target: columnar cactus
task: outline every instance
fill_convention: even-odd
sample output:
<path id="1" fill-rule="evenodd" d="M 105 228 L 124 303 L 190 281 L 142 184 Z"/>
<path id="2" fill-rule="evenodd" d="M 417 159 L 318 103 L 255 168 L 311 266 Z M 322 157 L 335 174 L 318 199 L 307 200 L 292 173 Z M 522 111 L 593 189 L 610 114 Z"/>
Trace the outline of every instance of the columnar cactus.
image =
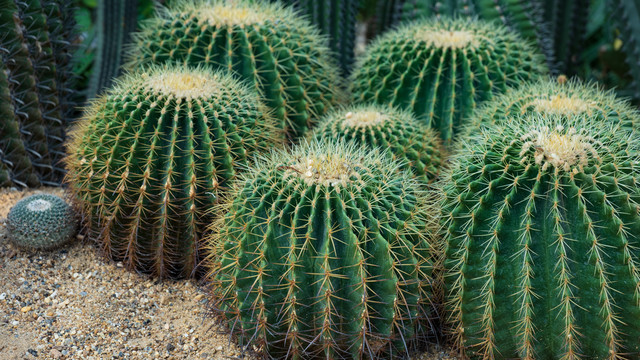
<path id="1" fill-rule="evenodd" d="M 333 359 L 390 358 L 404 355 L 430 333 L 429 321 L 432 314 L 432 249 L 425 232 L 429 222 L 429 206 L 424 194 L 409 172 L 401 172 L 392 160 L 377 151 L 339 142 L 302 143 L 289 153 L 279 152 L 258 163 L 252 172 L 247 172 L 235 190 L 226 216 L 213 226 L 214 233 L 208 241 L 211 251 L 208 263 L 211 271 L 209 276 L 215 313 L 227 323 L 243 345 L 255 345 L 271 358 L 321 358 Z"/>
<path id="2" fill-rule="evenodd" d="M 25 198 L 17 202 L 10 210 L 6 222 L 9 240 L 15 245 L 21 248 L 41 250 L 50 250 L 61 246 L 73 239 L 76 233 L 78 223 L 74 211 L 64 200 L 57 196 L 49 194 L 37 194 Z"/>
<path id="3" fill-rule="evenodd" d="M 357 24 L 356 17 L 361 0 L 342 0 L 338 1 L 326 0 L 271 0 L 293 5 L 302 13 L 306 15 L 310 21 L 320 29 L 322 33 L 328 35 L 330 39 L 329 45 L 331 49 L 335 54 L 342 69 L 343 74 L 348 74 L 353 63 L 356 38 L 356 28 Z"/>
<path id="4" fill-rule="evenodd" d="M 434 131 L 417 121 L 409 111 L 390 108 L 379 105 L 357 105 L 334 110 L 322 119 L 313 133 L 314 137 L 319 140 L 341 139 L 374 149 L 388 150 L 394 160 L 400 163 L 401 168 L 410 170 L 419 181 L 430 183 L 437 178 L 443 164 L 443 151 L 439 137 Z"/>
<path id="5" fill-rule="evenodd" d="M 575 80 L 566 81 L 563 76 L 556 79 L 549 78 L 525 84 L 518 88 L 510 89 L 504 94 L 487 103 L 471 117 L 472 121 L 485 126 L 491 126 L 507 121 L 514 121 L 518 115 L 533 114 L 539 114 L 543 116 L 554 115 L 561 115 L 570 116 L 576 113 L 583 113 L 588 115 L 593 121 L 617 123 L 624 127 L 637 130 L 640 125 L 640 113 L 626 101 L 617 98 L 613 92 L 601 90 L 597 84 L 585 84 Z"/>
<path id="6" fill-rule="evenodd" d="M 443 216 L 446 243 L 445 284 L 451 329 L 468 356 L 474 358 L 610 359 L 637 358 L 640 353 L 640 275 L 640 197 L 637 137 L 619 123 L 601 121 L 596 113 L 568 110 L 563 114 L 555 113 L 514 115 L 513 119 L 485 128 L 463 145 L 457 162 L 444 182 Z"/>
<path id="7" fill-rule="evenodd" d="M 574 68 L 579 64 L 579 58 L 584 46 L 585 33 L 587 28 L 588 17 L 591 0 L 536 0 L 531 2 L 540 2 L 543 12 L 543 19 L 548 25 L 549 33 L 553 47 L 554 68 L 555 72 L 574 74 L 575 72 Z"/>
<path id="8" fill-rule="evenodd" d="M 371 45 L 353 73 L 353 97 L 355 101 L 385 104 L 410 109 L 422 121 L 439 131 L 442 138 L 448 146 L 463 126 L 465 119 L 481 102 L 493 98 L 494 94 L 504 92 L 509 86 L 518 85 L 523 81 L 537 78 L 546 71 L 543 58 L 525 41 L 505 28 L 491 23 L 460 19 L 456 20 L 436 19 L 411 23 L 385 35 Z"/>
<path id="9" fill-rule="evenodd" d="M 0 0 L 0 117 L 0 186 L 22 186 L 59 185 L 64 173 L 60 162 L 64 154 L 63 146 L 66 125 L 74 110 L 70 85 L 72 81 L 71 68 L 71 44 L 75 38 L 73 31 L 73 17 L 69 10 L 72 6 L 69 1 L 57 0 L 28 0 L 22 1 Z"/>
<path id="10" fill-rule="evenodd" d="M 68 181 L 87 217 L 91 236 L 98 240 L 103 251 L 112 259 L 122 261 L 127 267 L 159 276 L 184 277 L 192 276 L 201 257 L 201 239 L 204 227 L 214 216 L 210 209 L 219 199 L 220 193 L 257 152 L 280 140 L 275 129 L 276 124 L 260 101 L 257 94 L 235 80 L 229 74 L 203 69 L 188 69 L 178 66 L 156 66 L 125 77 L 117 82 L 116 86 L 92 105 L 73 133 L 73 141 L 69 144 Z"/>
<path id="11" fill-rule="evenodd" d="M 230 2 L 223 0 L 197 1 L 189 0 L 176 3 L 174 7 L 162 10 L 157 17 L 144 24 L 142 31 L 134 36 L 136 40 L 131 53 L 131 66 L 150 63 L 178 62 L 187 65 L 204 65 L 233 71 L 260 91 L 267 105 L 275 110 L 275 116 L 291 138 L 301 135 L 311 126 L 315 118 L 323 114 L 339 100 L 338 68 L 332 62 L 325 38 L 305 20 L 299 18 L 293 10 L 276 3 L 272 4 L 264 1 L 241 0 Z"/>

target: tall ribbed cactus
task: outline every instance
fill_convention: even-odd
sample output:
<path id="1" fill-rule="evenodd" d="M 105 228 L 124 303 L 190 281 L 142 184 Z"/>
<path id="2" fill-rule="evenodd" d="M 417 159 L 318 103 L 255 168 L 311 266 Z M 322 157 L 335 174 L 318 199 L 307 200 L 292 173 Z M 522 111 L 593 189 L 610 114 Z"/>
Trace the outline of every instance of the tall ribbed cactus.
<path id="1" fill-rule="evenodd" d="M 201 238 L 205 225 L 215 216 L 210 210 L 229 183 L 258 151 L 269 148 L 274 141 L 281 141 L 275 131 L 275 123 L 255 93 L 225 73 L 202 69 L 192 69 L 176 66 L 150 68 L 119 80 L 116 87 L 94 102 L 73 133 L 73 140 L 69 145 L 68 182 L 87 218 L 91 236 L 96 239 L 107 256 L 125 263 L 127 267 L 159 276 L 186 277 L 196 275 L 196 267 L 201 258 Z"/>
<path id="2" fill-rule="evenodd" d="M 312 135 L 318 140 L 341 139 L 354 142 L 360 145 L 374 149 L 388 150 L 393 159 L 401 163 L 401 168 L 410 170 L 417 179 L 426 183 L 431 183 L 436 179 L 443 165 L 444 157 L 440 139 L 434 131 L 417 121 L 409 111 L 390 108 L 380 105 L 372 105 L 367 104 L 347 107 L 335 110 L 325 116 L 319 123 Z"/>
<path id="3" fill-rule="evenodd" d="M 356 38 L 356 27 L 357 23 L 356 18 L 358 11 L 360 0 L 342 0 L 338 1 L 332 0 L 271 0 L 272 2 L 279 1 L 283 3 L 292 5 L 302 13 L 306 15 L 312 24 L 321 29 L 322 33 L 329 36 L 329 47 L 335 54 L 342 69 L 343 74 L 348 74 L 353 63 Z"/>
<path id="4" fill-rule="evenodd" d="M 556 72 L 574 74 L 575 72 L 575 66 L 579 64 L 580 60 L 579 56 L 583 48 L 585 34 L 591 0 L 536 0 L 531 2 L 539 1 L 543 10 L 543 17 L 549 29 L 552 38 L 554 62 Z"/>
<path id="5" fill-rule="evenodd" d="M 513 115 L 510 120 L 482 129 L 479 134 L 468 139 L 462 148 L 456 163 L 443 183 L 445 197 L 442 214 L 446 240 L 445 285 L 452 332 L 469 357 L 488 359 L 500 358 L 545 359 L 636 359 L 640 354 L 640 248 L 640 190 L 639 145 L 637 137 L 618 123 L 601 120 L 597 115 L 567 108 L 561 113 Z"/>
<path id="6" fill-rule="evenodd" d="M 59 0 L 28 0 L 22 1 L 0 0 L 0 114 L 3 118 L 0 122 L 0 186 L 20 186 L 59 185 L 64 174 L 60 162 L 64 154 L 63 144 L 65 136 L 65 128 L 74 108 L 70 86 L 72 79 L 70 59 L 72 46 L 75 36 L 73 32 L 73 19 L 70 13 L 71 2 Z"/>
<path id="7" fill-rule="evenodd" d="M 577 80 L 571 80 L 566 83 L 563 77 L 556 79 L 549 78 L 525 84 L 518 88 L 511 89 L 484 106 L 470 118 L 473 122 L 487 126 L 491 126 L 516 119 L 518 115 L 528 114 L 545 116 L 550 115 L 561 115 L 568 116 L 578 112 L 586 114 L 594 121 L 615 123 L 627 128 L 638 130 L 640 125 L 640 113 L 626 101 L 616 97 L 612 91 L 602 91 L 597 84 L 584 84 Z"/>
<path id="8" fill-rule="evenodd" d="M 299 145 L 289 153 L 279 152 L 258 163 L 236 187 L 226 216 L 212 227 L 215 232 L 209 240 L 212 251 L 208 260 L 214 312 L 225 321 L 243 345 L 255 344 L 269 358 L 321 358 L 332 359 L 391 358 L 404 356 L 431 333 L 429 322 L 432 312 L 432 248 L 426 235 L 430 212 L 424 193 L 409 173 L 400 171 L 390 158 L 372 150 L 338 142 L 315 143 Z"/>
<path id="9" fill-rule="evenodd" d="M 312 124 L 315 118 L 325 113 L 339 98 L 338 70 L 331 60 L 325 39 L 307 21 L 300 19 L 294 11 L 277 4 L 271 4 L 264 1 L 240 0 L 229 2 L 222 0 L 201 1 L 197 0 L 186 0 L 175 4 L 172 8 L 162 10 L 158 17 L 144 24 L 142 32 L 138 33 L 131 54 L 132 66 L 149 63 L 177 62 L 187 65 L 203 65 L 231 70 L 259 90 L 268 106 L 275 109 L 275 115 L 290 137 L 294 138 L 304 133 Z"/>
<path id="10" fill-rule="evenodd" d="M 630 87 L 633 92 L 632 94 L 635 99 L 640 99 L 640 65 L 637 60 L 640 59 L 640 1 L 636 0 L 609 0 L 608 6 L 614 9 L 614 18 L 620 27 L 620 36 L 622 39 L 623 48 L 626 53 L 626 57 L 630 72 L 633 81 Z"/>
<path id="11" fill-rule="evenodd" d="M 435 19 L 411 23 L 385 35 L 369 46 L 353 74 L 353 99 L 360 102 L 373 102 L 411 109 L 418 118 L 438 131 L 446 144 L 450 144 L 463 125 L 465 119 L 479 103 L 492 98 L 494 94 L 503 92 L 510 86 L 518 85 L 524 81 L 537 78 L 546 71 L 543 58 L 526 41 L 503 27 L 491 23 L 462 19 L 455 20 Z"/>

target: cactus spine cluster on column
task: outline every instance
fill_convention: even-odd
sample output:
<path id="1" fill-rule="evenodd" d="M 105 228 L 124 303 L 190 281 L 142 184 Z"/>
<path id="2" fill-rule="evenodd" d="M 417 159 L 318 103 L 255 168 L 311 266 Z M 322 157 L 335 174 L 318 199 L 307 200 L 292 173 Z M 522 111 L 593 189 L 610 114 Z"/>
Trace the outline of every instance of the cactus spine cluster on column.
<path id="1" fill-rule="evenodd" d="M 61 0 L 28 0 L 22 1 L 0 0 L 0 117 L 0 186 L 20 186 L 59 185 L 64 173 L 60 162 L 63 157 L 63 146 L 66 125 L 74 109 L 70 87 L 72 79 L 70 66 L 72 44 L 74 40 L 73 19 L 70 10 L 71 2 Z"/>
<path id="2" fill-rule="evenodd" d="M 543 58 L 534 48 L 516 34 L 496 24 L 463 19 L 454 20 L 438 19 L 411 23 L 386 34 L 369 46 L 353 74 L 353 98 L 357 101 L 366 102 L 370 101 L 411 109 L 418 118 L 438 131 L 445 143 L 449 145 L 462 126 L 464 120 L 479 103 L 492 98 L 494 94 L 503 92 L 510 86 L 518 85 L 523 81 L 537 78 L 546 71 Z"/>
<path id="3" fill-rule="evenodd" d="M 204 1 L 190 0 L 177 3 L 169 9 L 165 9 L 155 18 L 143 25 L 143 30 L 135 36 L 136 40 L 131 52 L 132 66 L 148 63 L 178 62 L 187 65 L 204 65 L 233 71 L 260 91 L 267 105 L 275 110 L 275 115 L 290 137 L 294 138 L 306 132 L 316 117 L 322 115 L 339 100 L 338 68 L 332 62 L 326 39 L 306 21 L 299 18 L 295 12 L 278 4 L 272 4 L 265 1 L 238 0 L 233 2 L 218 0 Z"/>
<path id="4" fill-rule="evenodd" d="M 409 111 L 391 108 L 380 105 L 355 105 L 334 110 L 321 120 L 313 134 L 316 139 L 320 140 L 341 139 L 354 142 L 362 146 L 374 149 L 388 150 L 394 161 L 400 162 L 402 168 L 409 170 L 421 181 L 428 183 L 434 182 L 440 172 L 444 159 L 442 145 L 437 133 L 416 120 Z"/>
<path id="5" fill-rule="evenodd" d="M 322 33 L 329 36 L 329 46 L 335 54 L 342 69 L 343 74 L 348 74 L 353 63 L 356 38 L 356 28 L 357 24 L 356 17 L 361 0 L 342 0 L 338 1 L 330 0 L 272 0 L 292 5 L 308 18 L 314 25 L 321 29 Z"/>
<path id="6" fill-rule="evenodd" d="M 275 142 L 282 141 L 275 130 L 276 124 L 260 101 L 256 93 L 235 80 L 228 74 L 207 69 L 190 69 L 179 66 L 158 66 L 124 77 L 104 96 L 95 101 L 73 133 L 73 141 L 69 144 L 68 181 L 87 217 L 91 236 L 97 239 L 107 256 L 124 262 L 127 267 L 159 276 L 185 277 L 194 275 L 194 270 L 201 257 L 201 237 L 205 226 L 215 217 L 210 208 L 218 201 L 220 193 L 257 152 L 268 148 Z"/>
<path id="7" fill-rule="evenodd" d="M 257 164 L 252 172 L 247 172 L 235 190 L 226 216 L 212 228 L 215 232 L 207 243 L 212 247 L 210 280 L 215 313 L 225 321 L 243 345 L 256 344 L 268 357 L 297 359 L 314 357 L 332 359 L 390 358 L 403 356 L 430 333 L 429 321 L 432 314 L 432 249 L 427 237 L 430 209 L 424 193 L 409 172 L 400 171 L 390 159 L 376 151 L 340 142 L 314 142 L 301 144 L 288 153 L 276 153 Z"/>
<path id="8" fill-rule="evenodd" d="M 618 359 L 627 357 L 636 358 L 640 351 L 640 256 L 640 205 L 638 144 L 634 135 L 619 123 L 604 121 L 588 112 L 568 110 L 560 113 L 513 115 L 512 119 L 481 130 L 480 134 L 468 139 L 444 184 L 445 197 L 443 211 L 446 246 L 446 290 L 452 331 L 468 356 L 475 358 Z"/>

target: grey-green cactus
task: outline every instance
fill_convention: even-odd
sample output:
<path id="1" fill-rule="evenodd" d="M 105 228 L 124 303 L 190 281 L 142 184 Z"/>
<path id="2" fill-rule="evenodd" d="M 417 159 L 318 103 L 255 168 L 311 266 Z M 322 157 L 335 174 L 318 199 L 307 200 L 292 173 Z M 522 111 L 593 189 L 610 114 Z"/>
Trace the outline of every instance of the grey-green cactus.
<path id="1" fill-rule="evenodd" d="M 122 262 L 129 268 L 161 277 L 186 277 L 198 275 L 197 266 L 202 257 L 201 242 L 204 228 L 215 216 L 211 209 L 239 170 L 243 169 L 256 153 L 284 140 L 276 129 L 276 123 L 256 93 L 234 79 L 229 74 L 202 68 L 186 68 L 179 66 L 154 66 L 126 76 L 102 97 L 95 101 L 74 130 L 67 161 L 69 184 L 86 216 L 91 237 L 97 240 L 106 256 Z"/>
<path id="2" fill-rule="evenodd" d="M 25 198 L 19 201 L 11 208 L 7 217 L 6 225 L 8 233 L 8 239 L 15 245 L 21 248 L 41 250 L 49 250 L 57 248 L 71 241 L 76 235 L 78 222 L 74 211 L 64 200 L 57 196 L 49 194 L 37 194 Z"/>
<path id="3" fill-rule="evenodd" d="M 322 115 L 340 99 L 338 68 L 332 61 L 326 40 L 310 23 L 298 16 L 294 11 L 279 4 L 264 1 L 240 0 L 232 2 L 221 0 L 202 1 L 189 0 L 175 3 L 173 7 L 160 10 L 159 15 L 142 26 L 142 31 L 135 36 L 136 40 L 131 52 L 131 66 L 150 63 L 177 62 L 186 65 L 202 65 L 233 71 L 260 91 L 266 104 L 275 110 L 275 116 L 292 139 L 305 133 L 317 117 Z"/>
<path id="4" fill-rule="evenodd" d="M 416 120 L 409 111 L 391 108 L 380 105 L 357 105 L 334 110 L 322 119 L 312 134 L 318 140 L 340 139 L 354 142 L 362 146 L 389 152 L 393 159 L 401 164 L 401 168 L 411 171 L 418 180 L 427 183 L 432 183 L 438 176 L 444 163 L 444 155 L 441 143 L 437 133 Z"/>
<path id="5" fill-rule="evenodd" d="M 450 145 L 465 123 L 466 119 L 479 104 L 524 81 L 536 79 L 546 72 L 543 56 L 516 34 L 499 25 L 466 19 L 451 20 L 443 19 L 433 19 L 411 23 L 386 34 L 369 46 L 353 74 L 353 100 L 360 102 L 372 102 L 410 109 L 422 121 L 439 132 L 446 145 Z"/>
<path id="6" fill-rule="evenodd" d="M 637 136 L 618 122 L 602 121 L 599 112 L 576 111 L 560 113 L 513 114 L 509 120 L 484 128 L 465 142 L 451 171 L 443 183 L 444 200 L 442 214 L 446 244 L 445 285 L 451 330 L 459 345 L 470 358 L 573 359 L 636 359 L 640 353 L 640 263 L 640 198 Z"/>
<path id="7" fill-rule="evenodd" d="M 60 162 L 64 155 L 63 143 L 67 124 L 74 110 L 71 86 L 72 76 L 70 63 L 75 35 L 73 31 L 74 21 L 69 9 L 71 5 L 69 1 L 57 0 L 28 0 L 22 1 L 0 0 L 0 117 L 0 186 L 21 186 L 60 185 L 64 172 Z"/>
<path id="8" fill-rule="evenodd" d="M 429 321 L 433 315 L 433 250 L 426 234 L 431 208 L 418 184 L 407 171 L 399 171 L 396 164 L 378 151 L 339 142 L 302 143 L 290 152 L 278 152 L 256 164 L 237 185 L 227 207 L 227 215 L 212 227 L 213 233 L 207 242 L 212 251 L 208 261 L 214 313 L 229 326 L 242 345 L 256 345 L 263 354 L 272 358 L 303 359 L 307 358 L 348 359 L 403 357 L 432 332 Z"/>

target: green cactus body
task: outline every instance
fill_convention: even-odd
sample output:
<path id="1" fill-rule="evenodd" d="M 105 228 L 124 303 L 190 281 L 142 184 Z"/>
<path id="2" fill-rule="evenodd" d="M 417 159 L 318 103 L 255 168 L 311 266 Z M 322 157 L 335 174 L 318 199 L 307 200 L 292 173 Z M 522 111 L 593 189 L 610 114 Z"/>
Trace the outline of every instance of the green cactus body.
<path id="1" fill-rule="evenodd" d="M 255 93 L 226 74 L 202 68 L 186 69 L 176 66 L 158 66 L 127 76 L 105 95 L 95 102 L 73 132 L 73 141 L 69 144 L 68 173 L 67 179 L 87 217 L 91 236 L 97 239 L 107 256 L 124 262 L 127 267 L 158 276 L 184 277 L 193 276 L 201 255 L 200 244 L 204 225 L 214 217 L 210 209 L 228 183 L 256 152 L 269 148 L 273 142 L 282 141 L 275 130 L 275 123 Z"/>
<path id="2" fill-rule="evenodd" d="M 318 358 L 336 359 L 387 358 L 403 356 L 430 333 L 429 320 L 432 315 L 432 253 L 425 231 L 429 209 L 422 190 L 408 172 L 401 172 L 389 157 L 356 145 L 339 142 L 302 143 L 289 153 L 276 153 L 256 165 L 237 186 L 226 216 L 213 226 L 214 233 L 207 243 L 212 252 L 208 259 L 214 312 L 225 321 L 243 345 L 254 344 L 268 357 L 297 359 Z"/>
<path id="3" fill-rule="evenodd" d="M 303 14 L 307 15 L 308 19 L 316 26 L 321 29 L 322 33 L 328 35 L 330 40 L 329 45 L 331 49 L 335 54 L 342 69 L 343 74 L 349 74 L 353 63 L 356 38 L 356 27 L 357 23 L 356 18 L 358 11 L 360 0 L 281 0 L 280 2 L 292 5 Z"/>
<path id="4" fill-rule="evenodd" d="M 626 54 L 626 59 L 633 82 L 630 86 L 634 100 L 640 99 L 640 65 L 637 60 L 640 58 L 640 37 L 637 35 L 640 34 L 640 2 L 636 0 L 617 0 L 613 1 L 608 1 L 606 4 L 614 9 L 614 18 L 616 22 L 620 27 L 620 36 L 622 40 L 623 48 Z"/>
<path id="5" fill-rule="evenodd" d="M 417 121 L 409 111 L 389 108 L 381 105 L 360 105 L 334 110 L 322 119 L 312 135 L 318 140 L 342 139 L 355 142 L 360 145 L 375 149 L 388 150 L 394 160 L 400 162 L 402 169 L 410 170 L 416 178 L 423 182 L 430 183 L 434 181 L 440 172 L 444 160 L 443 151 L 439 137 L 434 131 Z"/>
<path id="6" fill-rule="evenodd" d="M 612 91 L 602 91 L 597 84 L 585 84 L 574 80 L 566 82 L 563 77 L 558 80 L 549 78 L 526 84 L 518 88 L 510 89 L 506 93 L 487 103 L 471 117 L 473 121 L 482 126 L 492 126 L 507 121 L 512 121 L 520 115 L 566 115 L 574 113 L 585 113 L 594 121 L 616 123 L 628 129 L 638 130 L 640 123 L 640 113 L 626 101 L 617 98 Z"/>
<path id="7" fill-rule="evenodd" d="M 505 28 L 489 23 L 462 19 L 454 20 L 426 20 L 409 24 L 383 36 L 369 47 L 353 74 L 353 97 L 355 101 L 385 104 L 412 110 L 419 119 L 438 131 L 445 144 L 449 145 L 461 128 L 467 116 L 482 102 L 493 98 L 494 94 L 504 92 L 507 88 L 541 76 L 546 70 L 542 57 L 525 41 Z"/>
<path id="8" fill-rule="evenodd" d="M 299 19 L 293 10 L 261 1 L 241 0 L 232 3 L 221 0 L 206 1 L 185 1 L 165 10 L 145 24 L 141 33 L 136 34 L 136 41 L 131 55 L 133 66 L 148 63 L 180 62 L 186 65 L 204 65 L 233 71 L 260 91 L 266 104 L 275 110 L 275 116 L 292 139 L 304 133 L 316 117 L 322 115 L 339 100 L 338 70 L 331 60 L 325 39 L 306 21 Z"/>
<path id="9" fill-rule="evenodd" d="M 15 245 L 21 248 L 41 250 L 49 250 L 62 246 L 73 239 L 77 230 L 77 221 L 73 209 L 62 199 L 57 196 L 46 194 L 37 194 L 25 198 L 16 203 L 9 212 L 6 222 L 9 240 Z"/>
<path id="10" fill-rule="evenodd" d="M 640 253 L 640 200 L 637 138 L 618 123 L 600 121 L 600 117 L 581 111 L 559 113 L 526 114 L 481 130 L 479 134 L 468 139 L 461 149 L 456 163 L 443 183 L 444 200 L 442 213 L 446 246 L 445 285 L 451 330 L 470 358 L 610 359 L 637 358 L 640 354 Z"/>
<path id="11" fill-rule="evenodd" d="M 71 5 L 65 1 L 53 0 L 30 0 L 24 1 L 0 0 L 0 70 L 3 74 L 0 80 L 1 113 L 3 117 L 0 127 L 0 160 L 3 164 L 0 171 L 0 182 L 20 186 L 59 185 L 64 173 L 60 163 L 64 155 L 63 145 L 66 124 L 73 111 L 72 95 L 70 84 L 72 80 L 70 59 L 71 55 L 71 44 L 74 40 L 73 20 L 67 9 Z"/>

